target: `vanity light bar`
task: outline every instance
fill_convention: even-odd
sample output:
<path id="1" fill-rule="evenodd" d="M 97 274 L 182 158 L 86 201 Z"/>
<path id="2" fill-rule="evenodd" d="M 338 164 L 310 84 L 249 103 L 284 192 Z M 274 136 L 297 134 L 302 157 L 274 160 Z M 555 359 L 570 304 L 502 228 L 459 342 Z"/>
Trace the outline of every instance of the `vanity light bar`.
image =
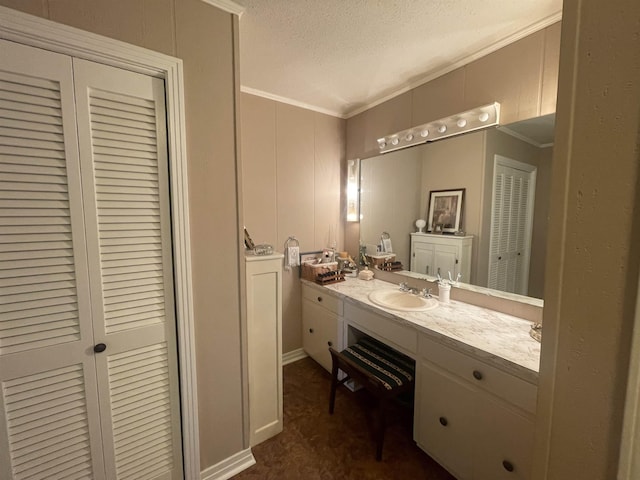
<path id="1" fill-rule="evenodd" d="M 499 124 L 500 106 L 498 102 L 490 104 L 411 128 L 377 139 L 380 153 L 385 153 L 416 145 L 433 141 L 485 128 Z"/>

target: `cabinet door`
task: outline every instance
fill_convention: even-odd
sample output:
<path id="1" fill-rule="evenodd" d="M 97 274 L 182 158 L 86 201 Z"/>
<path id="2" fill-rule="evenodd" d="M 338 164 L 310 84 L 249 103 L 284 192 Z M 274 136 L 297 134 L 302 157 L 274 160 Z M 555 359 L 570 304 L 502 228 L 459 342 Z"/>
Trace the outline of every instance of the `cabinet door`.
<path id="1" fill-rule="evenodd" d="M 339 336 L 338 320 L 337 316 L 326 309 L 306 299 L 303 302 L 303 347 L 307 354 L 323 366 L 327 371 L 331 371 L 332 363 L 330 354 L 328 349 L 330 345 L 337 349 L 341 347 L 338 340 Z"/>
<path id="2" fill-rule="evenodd" d="M 449 271 L 451 274 L 454 281 L 459 270 L 458 257 L 459 259 L 459 250 L 458 246 L 446 245 L 436 245 L 434 249 L 434 270 L 433 275 L 437 275 L 439 274 L 444 278 L 448 278 Z"/>
<path id="3" fill-rule="evenodd" d="M 414 438 L 419 446 L 460 480 L 470 479 L 472 474 L 474 435 L 474 398 L 475 392 L 457 379 L 421 360 L 418 366 L 416 392 L 416 400 L 414 427 Z"/>
<path id="4" fill-rule="evenodd" d="M 435 275 L 434 270 L 434 245 L 432 244 L 420 242 L 414 242 L 412 252 L 411 267 L 411 271 L 424 274 Z"/>
<path id="5" fill-rule="evenodd" d="M 478 430 L 482 436 L 482 441 L 476 443 L 474 458 L 474 479 L 509 480 L 513 479 L 522 480 L 529 479 L 531 472 L 531 460 L 534 436 L 534 422 L 526 417 L 489 396 L 479 392 L 476 399 L 477 422 Z"/>

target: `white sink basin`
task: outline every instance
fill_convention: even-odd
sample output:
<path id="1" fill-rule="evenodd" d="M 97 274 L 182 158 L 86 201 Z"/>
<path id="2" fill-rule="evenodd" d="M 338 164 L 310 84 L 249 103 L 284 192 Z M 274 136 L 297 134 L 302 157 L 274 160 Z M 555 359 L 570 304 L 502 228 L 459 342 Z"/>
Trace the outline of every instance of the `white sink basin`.
<path id="1" fill-rule="evenodd" d="M 426 298 L 396 289 L 382 289 L 380 290 L 375 290 L 369 294 L 370 301 L 379 306 L 400 311 L 424 311 L 433 309 L 438 306 L 438 301 L 434 298 Z"/>

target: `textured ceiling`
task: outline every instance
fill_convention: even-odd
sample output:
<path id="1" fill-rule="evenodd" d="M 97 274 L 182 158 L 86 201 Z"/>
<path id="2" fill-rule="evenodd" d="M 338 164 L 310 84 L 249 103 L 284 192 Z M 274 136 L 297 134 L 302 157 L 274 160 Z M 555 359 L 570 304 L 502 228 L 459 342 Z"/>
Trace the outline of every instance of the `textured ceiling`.
<path id="1" fill-rule="evenodd" d="M 513 40 L 520 34 L 539 29 L 559 19 L 563 0 L 235 0 L 246 9 L 240 20 L 240 62 L 242 90 L 282 98 L 307 107 L 341 116 L 348 116 L 391 95 L 412 87 L 467 60 Z"/>

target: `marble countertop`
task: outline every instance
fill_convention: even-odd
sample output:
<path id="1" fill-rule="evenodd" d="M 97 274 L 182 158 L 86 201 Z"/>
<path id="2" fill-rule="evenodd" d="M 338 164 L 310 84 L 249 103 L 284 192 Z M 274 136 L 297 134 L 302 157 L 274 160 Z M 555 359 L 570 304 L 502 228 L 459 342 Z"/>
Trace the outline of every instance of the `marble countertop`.
<path id="1" fill-rule="evenodd" d="M 540 344 L 529 336 L 529 332 L 532 322 L 513 316 L 470 304 L 452 300 L 449 304 L 440 303 L 436 309 L 420 312 L 409 312 L 393 310 L 375 305 L 367 298 L 371 291 L 384 288 L 399 288 L 395 284 L 376 279 L 366 281 L 348 277 L 345 282 L 327 285 L 322 287 L 334 292 L 345 301 L 354 303 L 398 322 L 412 326 L 440 343 L 470 354 L 479 359 L 495 366 L 529 382 L 537 384 L 540 355 Z M 318 287 L 317 283 L 303 281 Z"/>

